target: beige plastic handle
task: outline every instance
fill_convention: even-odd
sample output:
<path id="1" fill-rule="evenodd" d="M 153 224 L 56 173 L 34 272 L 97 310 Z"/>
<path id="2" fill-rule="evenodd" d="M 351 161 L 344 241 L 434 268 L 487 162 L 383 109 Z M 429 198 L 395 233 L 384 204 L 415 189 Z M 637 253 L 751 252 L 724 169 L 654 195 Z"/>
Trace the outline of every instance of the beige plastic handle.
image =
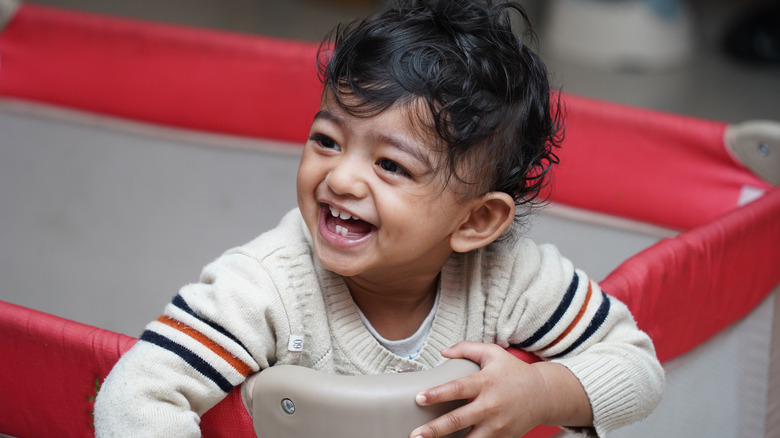
<path id="1" fill-rule="evenodd" d="M 773 185 L 780 185 L 780 122 L 757 120 L 730 125 L 725 132 L 725 142 L 727 147 L 740 161 L 757 175 Z"/>
<path id="2" fill-rule="evenodd" d="M 396 374 L 348 376 L 326 374 L 312 369 L 291 365 L 279 365 L 268 368 L 259 374 L 253 389 L 253 422 L 258 438 L 340 438 L 351 437 L 374 438 L 407 438 L 414 429 L 462 405 L 465 401 L 450 402 L 422 408 L 415 403 L 415 395 L 422 390 L 474 373 L 480 369 L 478 365 L 465 359 L 452 359 L 431 370 Z M 448 437 L 462 437 L 468 431 L 464 430 Z"/>
<path id="3" fill-rule="evenodd" d="M 19 6 L 19 0 L 0 0 L 0 31 L 2 31 L 5 27 L 12 19 L 15 13 Z"/>

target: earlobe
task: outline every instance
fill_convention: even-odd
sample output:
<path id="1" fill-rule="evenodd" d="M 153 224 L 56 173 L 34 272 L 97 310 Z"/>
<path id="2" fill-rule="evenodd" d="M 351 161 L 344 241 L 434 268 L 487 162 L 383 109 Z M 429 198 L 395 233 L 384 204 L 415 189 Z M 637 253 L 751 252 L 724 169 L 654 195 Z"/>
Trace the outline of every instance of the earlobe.
<path id="1" fill-rule="evenodd" d="M 502 192 L 490 192 L 479 199 L 475 204 L 469 215 L 461 225 L 450 237 L 450 246 L 454 252 L 466 252 L 486 246 L 496 240 L 513 222 L 515 214 L 515 203 L 511 196 Z"/>

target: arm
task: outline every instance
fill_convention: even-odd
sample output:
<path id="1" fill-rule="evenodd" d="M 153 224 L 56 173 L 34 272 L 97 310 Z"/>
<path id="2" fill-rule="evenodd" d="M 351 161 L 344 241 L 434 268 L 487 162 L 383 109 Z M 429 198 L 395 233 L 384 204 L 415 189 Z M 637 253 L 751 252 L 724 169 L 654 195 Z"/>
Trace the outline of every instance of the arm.
<path id="1" fill-rule="evenodd" d="M 441 417 L 414 431 L 412 437 L 440 437 L 472 425 L 473 436 L 518 437 L 540 424 L 578 426 L 591 426 L 592 414 L 589 400 L 577 378 L 563 365 L 547 362 L 528 364 L 514 357 L 503 348 L 493 344 L 464 341 L 443 352 L 444 356 L 450 358 L 467 358 L 481 365 L 481 371 L 465 378 L 428 389 L 417 396 L 418 404 L 426 406 L 454 399 L 471 399 L 469 404 Z"/>
<path id="2" fill-rule="evenodd" d="M 271 327 L 285 326 L 285 315 L 274 286 L 255 262 L 239 254 L 231 254 L 205 268 L 200 283 L 186 286 L 166 308 L 162 316 L 148 325 L 138 343 L 120 359 L 103 384 L 95 405 L 96 435 L 100 437 L 123 436 L 171 436 L 200 437 L 199 419 L 202 414 L 223 399 L 233 387 L 243 382 L 248 374 L 267 366 L 276 354 L 276 344 Z"/>
<path id="3" fill-rule="evenodd" d="M 496 315 L 495 343 L 502 347 L 513 345 L 534 353 L 546 361 L 535 365 L 520 364 L 507 354 L 486 344 L 459 346 L 444 352 L 445 356 L 467 357 L 481 364 L 483 377 L 452 382 L 422 393 L 426 403 L 434 403 L 453 397 L 469 396 L 474 406 L 441 418 L 418 430 L 425 437 L 437 437 L 453 431 L 452 425 L 484 425 L 486 430 L 510 427 L 518 434 L 538 424 L 552 424 L 570 427 L 593 426 L 583 432 L 600 435 L 647 416 L 659 402 L 664 382 L 663 372 L 648 336 L 637 328 L 629 311 L 622 303 L 602 293 L 598 286 L 580 271 L 575 271 L 568 260 L 561 258 L 554 247 L 526 245 L 514 260 L 522 260 L 524 265 L 515 264 L 506 268 L 509 291 L 499 306 L 486 308 L 485 315 Z M 508 418 L 476 414 L 492 412 L 497 405 L 514 407 Z M 508 436 L 501 433 L 483 436 Z"/>

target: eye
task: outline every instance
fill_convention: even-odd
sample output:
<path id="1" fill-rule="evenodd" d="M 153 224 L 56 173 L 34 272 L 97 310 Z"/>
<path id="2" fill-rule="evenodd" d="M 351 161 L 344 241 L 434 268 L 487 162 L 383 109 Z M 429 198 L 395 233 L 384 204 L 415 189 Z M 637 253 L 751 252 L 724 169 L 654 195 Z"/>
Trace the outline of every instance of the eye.
<path id="1" fill-rule="evenodd" d="M 412 177 L 405 169 L 395 162 L 391 160 L 387 159 L 381 159 L 376 163 L 380 168 L 390 173 L 396 174 L 407 177 Z"/>
<path id="2" fill-rule="evenodd" d="M 340 150 L 339 145 L 331 138 L 325 135 L 321 134 L 313 134 L 309 140 L 317 143 L 321 147 L 325 149 L 329 149 Z"/>

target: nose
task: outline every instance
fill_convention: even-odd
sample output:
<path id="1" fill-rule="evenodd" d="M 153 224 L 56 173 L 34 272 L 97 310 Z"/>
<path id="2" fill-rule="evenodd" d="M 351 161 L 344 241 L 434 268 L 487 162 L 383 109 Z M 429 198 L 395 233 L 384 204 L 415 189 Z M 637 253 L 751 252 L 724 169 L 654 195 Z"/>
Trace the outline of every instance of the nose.
<path id="1" fill-rule="evenodd" d="M 340 196 L 351 197 L 362 199 L 368 195 L 369 189 L 366 179 L 367 174 L 366 165 L 355 157 L 342 157 L 327 174 L 325 181 L 329 188 L 336 194 Z"/>

